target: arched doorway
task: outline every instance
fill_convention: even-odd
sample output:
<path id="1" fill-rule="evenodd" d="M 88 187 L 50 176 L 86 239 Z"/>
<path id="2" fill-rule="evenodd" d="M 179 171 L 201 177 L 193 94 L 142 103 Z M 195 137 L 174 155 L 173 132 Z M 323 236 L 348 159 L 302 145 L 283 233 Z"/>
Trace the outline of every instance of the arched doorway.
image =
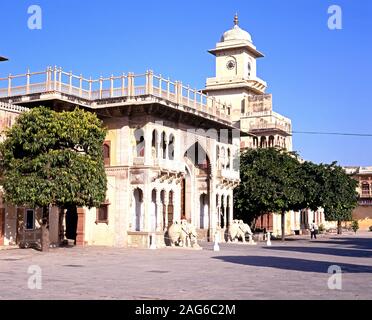
<path id="1" fill-rule="evenodd" d="M 208 211 L 209 213 L 208 206 L 208 198 L 207 194 L 204 193 L 200 195 L 200 199 L 199 203 L 200 207 L 200 218 L 199 225 L 200 229 L 207 229 L 209 224 L 209 220 Z"/>
<path id="2" fill-rule="evenodd" d="M 157 231 L 158 212 L 157 204 L 156 200 L 157 194 L 156 188 L 152 190 L 152 195 L 150 207 L 150 218 L 149 216 L 150 224 L 150 231 Z"/>
<path id="3" fill-rule="evenodd" d="M 142 231 L 143 229 L 144 218 L 143 201 L 143 193 L 141 189 L 137 188 L 133 191 L 134 204 L 133 209 L 133 225 L 132 227 L 133 231 Z"/>
<path id="4" fill-rule="evenodd" d="M 75 245 L 76 244 L 77 230 L 78 219 L 77 208 L 76 206 L 68 206 L 66 212 L 65 221 L 66 225 L 65 234 L 66 239 L 74 240 Z"/>
<path id="5" fill-rule="evenodd" d="M 189 147 L 184 154 L 184 158 L 186 165 L 185 170 L 186 174 L 182 182 L 181 189 L 181 216 L 196 226 L 202 226 L 206 228 L 209 221 L 208 217 L 208 213 L 201 212 L 201 209 L 198 210 L 198 202 L 201 207 L 201 200 L 203 200 L 203 210 L 204 210 L 205 203 L 208 203 L 210 178 L 210 173 L 211 171 L 209 158 L 206 152 L 198 141 Z M 205 198 L 201 199 L 200 195 L 205 193 Z M 209 210 L 208 204 L 205 210 Z"/>

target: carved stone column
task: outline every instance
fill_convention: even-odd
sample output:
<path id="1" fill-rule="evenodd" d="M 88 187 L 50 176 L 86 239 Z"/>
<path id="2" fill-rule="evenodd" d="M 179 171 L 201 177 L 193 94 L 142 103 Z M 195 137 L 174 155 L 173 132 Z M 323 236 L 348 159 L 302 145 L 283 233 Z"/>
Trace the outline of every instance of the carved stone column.
<path id="1" fill-rule="evenodd" d="M 156 221 L 156 230 L 157 232 L 162 230 L 164 227 L 163 225 L 162 227 L 163 215 L 162 204 L 160 195 L 161 193 L 161 191 L 157 190 L 156 195 L 156 210 L 157 214 Z"/>
<path id="2" fill-rule="evenodd" d="M 216 225 L 217 227 L 221 227 L 221 195 L 217 194 L 216 201 L 216 207 L 217 211 L 216 209 L 217 218 Z"/>
<path id="3" fill-rule="evenodd" d="M 146 126 L 143 130 L 144 140 L 144 145 L 145 149 L 144 154 L 144 160 L 145 164 L 149 165 L 153 163 L 152 154 L 152 132 L 151 128 L 150 128 Z"/>
<path id="4" fill-rule="evenodd" d="M 221 197 L 224 197 L 223 206 L 224 213 L 223 220 L 224 224 L 224 228 L 226 228 L 227 224 L 227 213 L 228 215 L 227 209 L 228 205 L 227 207 L 227 196 L 225 195 Z"/>
<path id="5" fill-rule="evenodd" d="M 233 219 L 233 191 L 231 191 L 229 199 L 229 215 L 228 217 L 229 221 L 229 225 L 232 225 Z"/>
<path id="6" fill-rule="evenodd" d="M 169 158 L 168 152 L 169 148 L 169 142 L 168 137 L 166 132 L 165 139 L 165 159 L 168 160 Z"/>
<path id="7" fill-rule="evenodd" d="M 161 133 L 158 133 L 157 131 L 156 136 L 155 146 L 156 150 L 156 157 L 157 159 L 161 159 L 162 158 L 161 151 L 161 147 L 160 149 L 161 143 Z"/>
<path id="8" fill-rule="evenodd" d="M 169 206 L 168 192 L 165 192 L 164 195 L 164 204 L 163 202 L 164 207 L 163 212 L 164 212 L 165 220 L 164 218 L 165 222 L 164 229 L 166 230 L 168 227 L 168 204 Z"/>

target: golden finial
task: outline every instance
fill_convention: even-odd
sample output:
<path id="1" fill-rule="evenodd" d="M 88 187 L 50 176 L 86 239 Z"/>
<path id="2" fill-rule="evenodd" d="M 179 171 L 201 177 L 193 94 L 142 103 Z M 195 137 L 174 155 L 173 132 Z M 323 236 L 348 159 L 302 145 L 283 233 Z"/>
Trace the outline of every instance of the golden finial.
<path id="1" fill-rule="evenodd" d="M 238 21 L 239 23 L 238 18 L 238 14 L 236 13 L 234 17 L 234 25 L 238 25 Z"/>

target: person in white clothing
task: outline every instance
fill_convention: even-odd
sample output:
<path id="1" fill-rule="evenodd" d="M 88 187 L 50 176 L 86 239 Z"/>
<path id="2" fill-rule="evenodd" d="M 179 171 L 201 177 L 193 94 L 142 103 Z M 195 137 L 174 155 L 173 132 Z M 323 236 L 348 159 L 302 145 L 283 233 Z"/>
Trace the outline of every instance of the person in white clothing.
<path id="1" fill-rule="evenodd" d="M 313 220 L 312 224 L 310 226 L 311 239 L 314 239 L 312 238 L 316 239 L 316 235 L 318 231 L 318 227 L 316 223 L 315 224 L 315 220 Z"/>

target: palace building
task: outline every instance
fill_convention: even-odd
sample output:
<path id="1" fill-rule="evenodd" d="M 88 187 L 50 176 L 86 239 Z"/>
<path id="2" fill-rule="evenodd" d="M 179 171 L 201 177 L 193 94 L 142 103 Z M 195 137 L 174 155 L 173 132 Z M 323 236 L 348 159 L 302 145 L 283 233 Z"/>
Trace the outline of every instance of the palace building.
<path id="1" fill-rule="evenodd" d="M 272 95 L 266 93 L 267 83 L 257 76 L 257 60 L 264 56 L 253 44 L 251 35 L 239 27 L 236 14 L 233 27 L 224 33 L 214 49 L 208 50 L 216 59 L 216 77 L 206 79 L 206 87 L 202 90 L 192 89 L 179 81 L 171 81 L 148 71 L 143 74 L 130 73 L 95 79 L 75 75 L 56 67 L 49 67 L 39 72 L 32 72 L 0 78 L 0 100 L 16 113 L 27 108 L 43 105 L 58 111 L 73 109 L 77 106 L 97 114 L 109 131 L 103 147 L 104 158 L 108 180 L 106 200 L 99 209 L 77 208 L 61 211 L 57 208 L 52 209 L 49 229 L 53 240 L 56 244 L 66 238 L 75 240 L 76 244 L 147 247 L 154 233 L 158 245 L 164 245 L 164 231 L 175 221 L 186 219 L 196 227 L 200 238 L 212 240 L 217 231 L 223 233 L 233 219 L 233 191 L 239 182 L 239 164 L 236 158 L 240 149 L 251 148 L 280 147 L 292 151 L 292 125 L 289 119 L 273 111 Z M 2 203 L 0 222 L 12 221 L 12 227 L 3 228 L 2 241 L 9 244 L 31 237 L 36 232 L 37 224 L 31 222 L 39 216 L 30 208 L 13 208 Z M 289 233 L 306 227 L 305 215 L 298 213 L 287 213 L 287 229 Z M 261 219 L 259 226 L 275 233 L 280 232 L 280 216 L 268 214 Z M 21 228 L 17 221 L 30 221 Z M 12 236 L 21 232 L 22 236 Z"/>
<path id="2" fill-rule="evenodd" d="M 357 220 L 359 224 L 360 230 L 368 231 L 371 226 L 372 228 L 372 167 L 371 166 L 367 167 L 344 167 L 345 171 L 354 178 L 358 182 L 357 191 L 359 195 L 358 205 L 353 211 L 352 215 L 354 220 Z"/>
<path id="3" fill-rule="evenodd" d="M 148 247 L 151 235 L 155 234 L 159 245 L 164 244 L 164 231 L 175 221 L 186 219 L 197 227 L 200 238 L 212 239 L 218 229 L 222 234 L 233 219 L 233 191 L 239 182 L 239 165 L 234 159 L 239 153 L 241 132 L 234 124 L 231 115 L 232 107 L 229 101 L 217 99 L 180 82 L 162 78 L 149 71 L 136 75 L 132 73 L 96 79 L 88 79 L 57 68 L 48 67 L 45 71 L 13 75 L 0 79 L 0 101 L 26 108 L 42 105 L 58 110 L 71 110 L 77 106 L 96 113 L 109 130 L 103 148 L 108 183 L 106 200 L 99 209 L 77 208 L 58 213 L 56 209 L 51 210 L 50 229 L 51 236 L 57 243 L 64 238 L 73 239 L 78 244 Z M 12 210 L 4 204 L 5 221 L 32 219 L 30 209 L 24 208 L 23 218 L 19 217 L 20 211 Z M 35 232 L 36 224 L 31 223 L 22 230 L 23 238 Z M 10 239 L 5 232 L 5 241 L 16 241 Z M 20 230 L 8 231 L 14 235 Z"/>

